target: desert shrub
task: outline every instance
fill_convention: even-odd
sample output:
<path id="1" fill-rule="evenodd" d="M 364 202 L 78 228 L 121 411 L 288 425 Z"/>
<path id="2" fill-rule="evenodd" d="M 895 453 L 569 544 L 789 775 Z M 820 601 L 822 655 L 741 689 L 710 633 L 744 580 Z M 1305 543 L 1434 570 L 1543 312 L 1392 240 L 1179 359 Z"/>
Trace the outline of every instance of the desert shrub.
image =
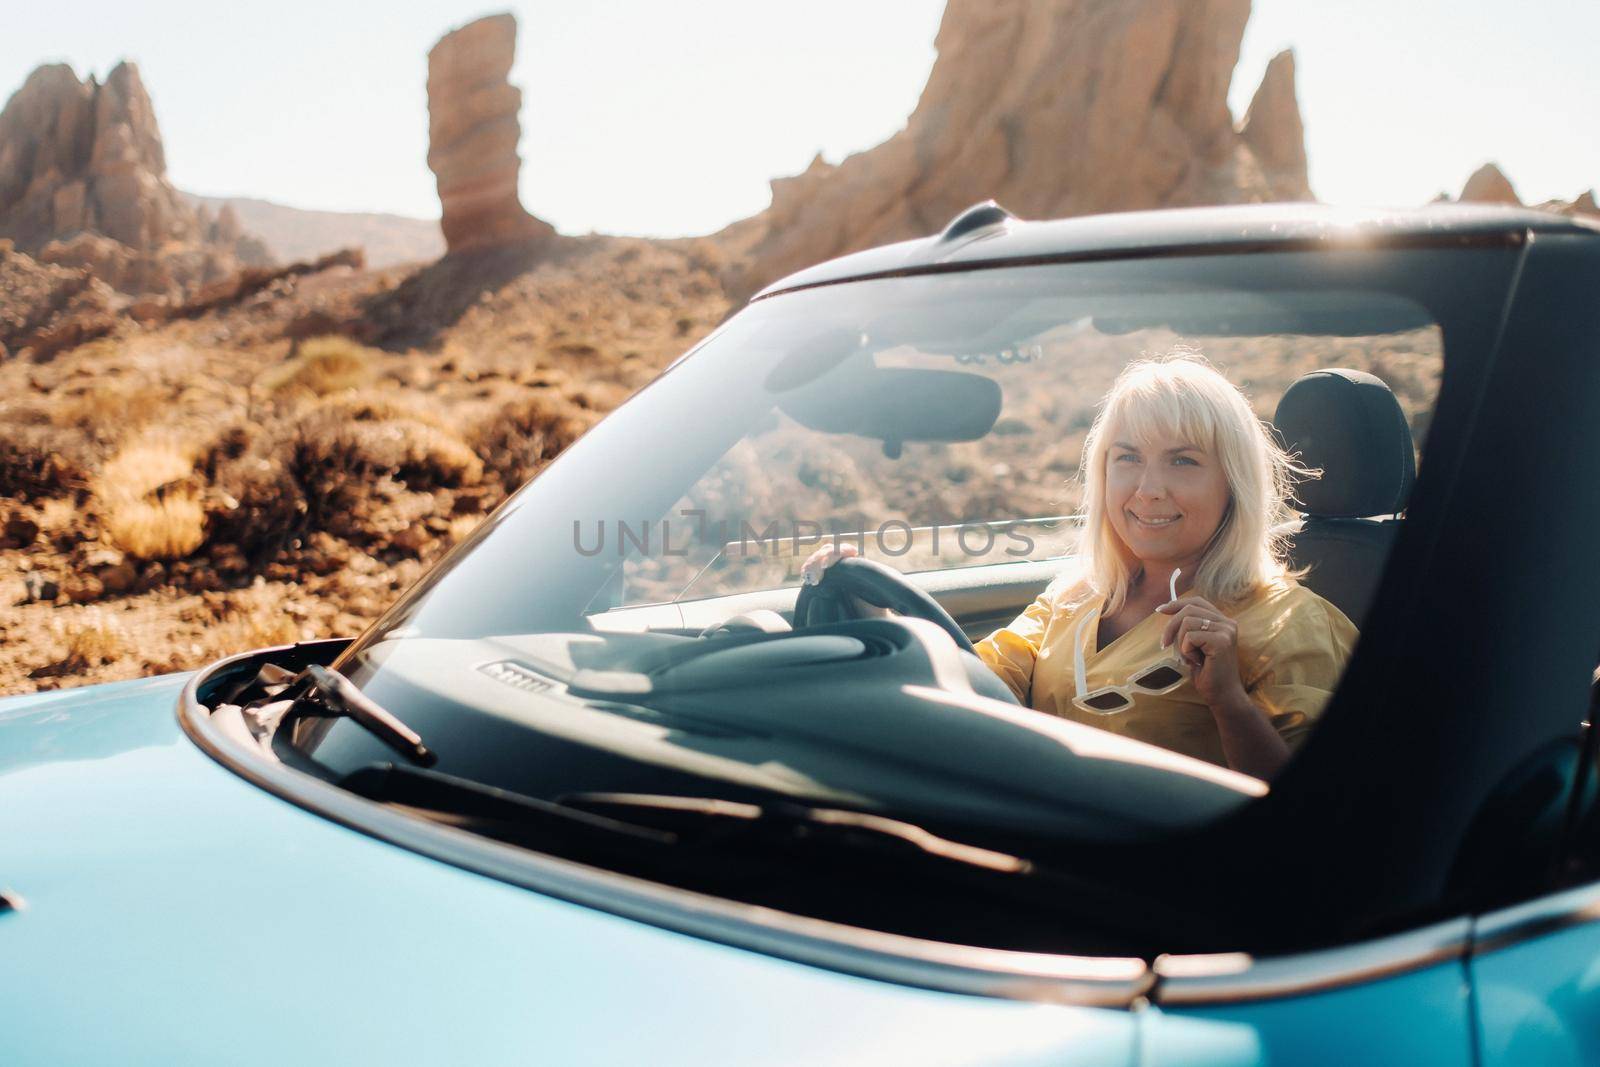
<path id="1" fill-rule="evenodd" d="M 46 421 L 35 421 L 26 417 L 24 413 L 15 413 L 0 421 L 0 496 L 29 500 L 55 497 L 88 485 L 88 458 L 86 443 L 79 435 L 64 432 Z"/>
<path id="2" fill-rule="evenodd" d="M 172 560 L 191 554 L 204 542 L 205 514 L 194 479 L 195 467 L 192 453 L 174 441 L 151 438 L 131 443 L 104 465 L 94 479 L 93 488 L 102 531 L 106 538 L 133 558 L 144 560 Z"/>
<path id="3" fill-rule="evenodd" d="M 323 474 L 392 476 L 414 490 L 470 485 L 481 479 L 484 467 L 476 452 L 452 432 L 409 415 L 376 419 L 354 419 L 338 406 L 320 406 L 296 420 L 292 432 L 293 468 L 308 492 Z"/>
<path id="4" fill-rule="evenodd" d="M 106 443 L 115 443 L 131 430 L 143 425 L 159 412 L 168 395 L 166 388 L 148 383 L 121 382 L 110 380 L 75 384 L 56 398 L 51 411 L 52 422 L 59 427 L 75 429 L 91 439 Z"/>
<path id="5" fill-rule="evenodd" d="M 477 454 L 424 405 L 380 394 L 357 393 L 324 399 L 305 411 L 277 418 L 259 427 L 240 425 L 223 431 L 206 452 L 201 465 L 212 475 L 211 541 L 215 545 L 233 545 L 255 559 L 277 552 L 291 538 L 322 530 L 360 543 L 383 542 L 401 525 L 410 522 L 429 493 L 475 485 L 483 479 L 483 464 Z"/>
<path id="6" fill-rule="evenodd" d="M 213 482 L 208 519 L 208 542 L 214 546 L 232 546 L 244 555 L 241 566 L 272 556 L 292 537 L 304 528 L 308 508 L 304 493 L 281 459 L 275 456 L 252 453 L 236 460 L 220 464 Z"/>
<path id="7" fill-rule="evenodd" d="M 506 492 L 513 491 L 574 441 L 596 420 L 597 416 L 549 389 L 540 389 L 505 404 L 478 424 L 470 440 L 478 455 L 483 457 L 487 474 L 492 474 Z"/>
<path id="8" fill-rule="evenodd" d="M 342 419 L 355 422 L 377 422 L 395 419 L 407 419 L 448 431 L 449 424 L 445 414 L 421 398 L 408 397 L 401 394 L 361 391 L 327 397 L 317 405 L 317 418 L 321 420 Z"/>
<path id="9" fill-rule="evenodd" d="M 296 354 L 282 364 L 261 375 L 260 384 L 270 395 L 279 396 L 308 395 L 319 397 L 342 391 L 356 389 L 369 383 L 374 376 L 375 352 L 347 338 L 335 335 L 327 335 L 306 340 L 299 345 Z"/>

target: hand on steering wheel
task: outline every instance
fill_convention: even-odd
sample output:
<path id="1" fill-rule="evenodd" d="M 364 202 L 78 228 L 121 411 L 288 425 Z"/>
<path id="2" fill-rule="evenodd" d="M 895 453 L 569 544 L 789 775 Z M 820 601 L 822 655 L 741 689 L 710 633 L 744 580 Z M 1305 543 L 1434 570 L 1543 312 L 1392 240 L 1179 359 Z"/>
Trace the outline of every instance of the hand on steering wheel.
<path id="1" fill-rule="evenodd" d="M 843 559 L 858 558 L 860 554 L 858 546 L 848 543 L 841 543 L 834 545 L 826 545 L 813 552 L 802 565 L 800 574 L 802 586 L 814 586 L 819 585 L 828 568 Z M 858 598 L 851 598 L 850 606 L 854 611 L 854 617 L 863 618 L 888 617 L 893 613 L 887 608 L 872 604 Z"/>
<path id="2" fill-rule="evenodd" d="M 934 622 L 947 632 L 961 650 L 974 652 L 972 643 L 952 617 L 930 596 L 891 568 L 860 557 L 854 545 L 825 546 L 811 555 L 802 567 L 802 587 L 795 603 L 794 624 L 796 629 L 851 618 L 865 617 L 862 608 L 892 609 L 901 614 Z"/>

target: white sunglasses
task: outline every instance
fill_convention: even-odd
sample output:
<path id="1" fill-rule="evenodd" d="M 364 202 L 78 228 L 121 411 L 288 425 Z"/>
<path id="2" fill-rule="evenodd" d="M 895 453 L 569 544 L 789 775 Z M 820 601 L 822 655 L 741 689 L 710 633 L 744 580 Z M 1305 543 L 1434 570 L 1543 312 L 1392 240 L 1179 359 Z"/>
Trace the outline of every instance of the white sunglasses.
<path id="1" fill-rule="evenodd" d="M 1161 695 L 1172 691 L 1181 686 L 1188 676 L 1188 664 L 1174 654 L 1140 669 L 1119 686 L 1107 686 L 1087 691 L 1083 633 L 1086 623 L 1097 614 L 1087 612 L 1075 629 L 1073 639 L 1076 695 L 1072 703 L 1080 709 L 1097 715 L 1112 715 L 1132 708 L 1136 694 Z M 1176 586 L 1181 570 L 1174 570 L 1169 585 L 1169 602 L 1176 598 Z"/>

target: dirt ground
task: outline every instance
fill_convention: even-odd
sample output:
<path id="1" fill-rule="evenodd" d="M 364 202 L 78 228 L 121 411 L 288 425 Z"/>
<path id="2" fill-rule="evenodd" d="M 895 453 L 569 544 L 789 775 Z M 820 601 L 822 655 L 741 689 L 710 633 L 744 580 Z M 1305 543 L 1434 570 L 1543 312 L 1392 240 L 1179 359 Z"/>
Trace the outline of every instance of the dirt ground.
<path id="1" fill-rule="evenodd" d="M 189 319 L 147 326 L 125 317 L 110 335 L 39 359 L 22 356 L 0 361 L 0 694 L 79 685 L 194 668 L 225 654 L 271 643 L 357 633 L 511 490 L 721 320 L 728 310 L 714 250 L 704 243 L 598 238 L 564 239 L 554 252 L 512 248 L 415 268 L 372 271 L 343 266 L 281 280 L 262 292 Z"/>

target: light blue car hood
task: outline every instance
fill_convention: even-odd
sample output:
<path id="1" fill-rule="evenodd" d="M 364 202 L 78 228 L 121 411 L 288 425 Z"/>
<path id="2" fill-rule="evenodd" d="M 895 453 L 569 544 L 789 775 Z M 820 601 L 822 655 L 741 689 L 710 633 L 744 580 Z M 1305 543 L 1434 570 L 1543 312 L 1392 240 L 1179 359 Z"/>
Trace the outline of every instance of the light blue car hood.
<path id="1" fill-rule="evenodd" d="M 827 971 L 697 939 L 537 894 L 411 853 L 322 819 L 249 784 L 201 753 L 178 728 L 175 709 L 185 675 L 0 700 L 0 885 L 24 902 L 18 911 L 0 913 L 0 1044 L 6 1064 L 63 1063 L 507 1062 L 637 1064 L 883 1063 L 1120 1065 L 1133 1063 L 1137 1015 L 1118 1010 L 1023 1003 L 919 990 Z"/>

